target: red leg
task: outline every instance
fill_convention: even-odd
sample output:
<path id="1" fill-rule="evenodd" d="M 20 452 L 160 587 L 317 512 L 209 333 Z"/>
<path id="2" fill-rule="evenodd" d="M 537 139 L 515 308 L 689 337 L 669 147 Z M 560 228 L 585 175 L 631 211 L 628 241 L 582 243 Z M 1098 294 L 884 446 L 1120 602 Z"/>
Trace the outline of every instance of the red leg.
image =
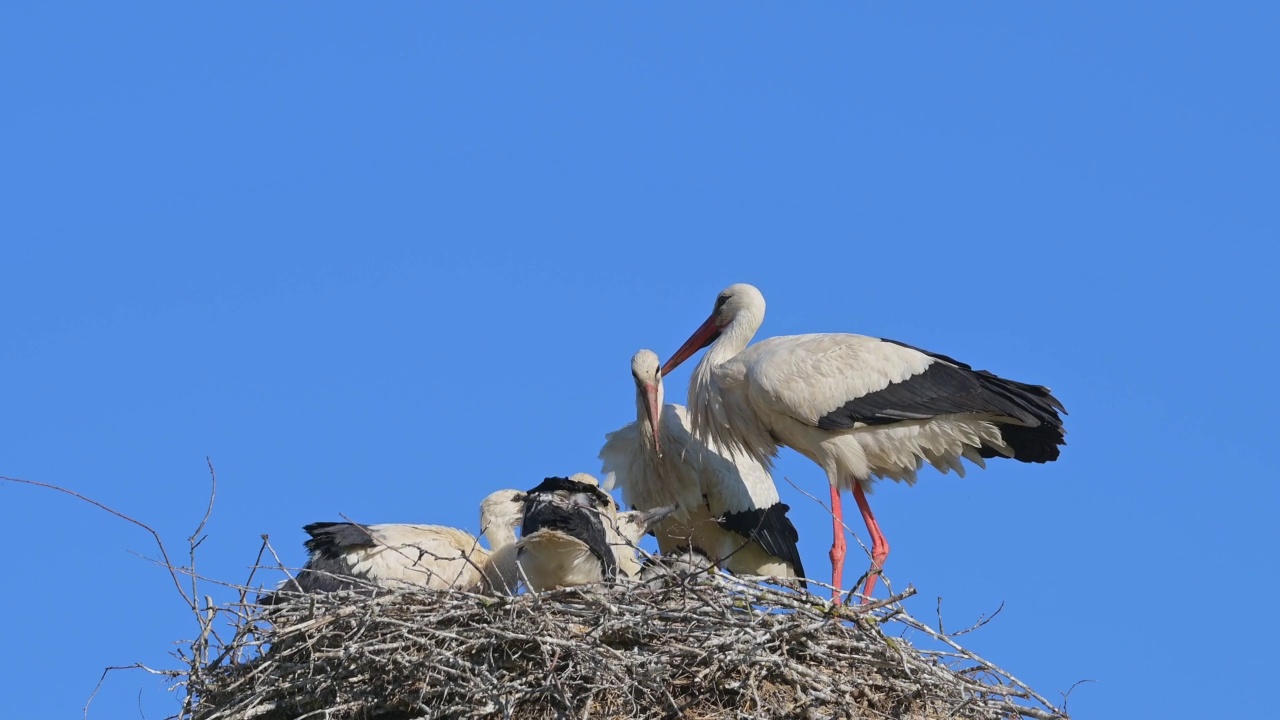
<path id="1" fill-rule="evenodd" d="M 889 545 L 880 530 L 878 524 L 871 511 L 861 484 L 855 480 L 853 492 L 854 496 L 872 540 L 872 563 L 863 593 L 866 597 L 863 602 L 867 602 L 872 593 L 883 567 L 884 562 L 890 551 Z"/>
<path id="2" fill-rule="evenodd" d="M 842 506 L 839 489 L 833 484 L 831 490 L 831 505 L 833 520 L 833 543 L 829 555 L 832 565 L 833 600 L 838 600 L 842 586 L 842 574 L 846 551 Z"/>

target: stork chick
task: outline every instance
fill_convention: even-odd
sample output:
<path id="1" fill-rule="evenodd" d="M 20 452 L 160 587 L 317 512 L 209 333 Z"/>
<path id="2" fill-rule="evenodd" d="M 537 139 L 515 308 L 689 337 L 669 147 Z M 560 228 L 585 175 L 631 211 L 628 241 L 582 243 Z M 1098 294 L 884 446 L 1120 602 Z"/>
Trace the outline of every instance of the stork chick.
<path id="1" fill-rule="evenodd" d="M 612 515 L 613 500 L 594 484 L 576 475 L 579 479 L 552 477 L 528 492 L 521 539 L 517 551 L 518 562 L 530 589 L 537 591 L 629 578 L 639 573 L 640 565 L 635 555 L 635 545 L 654 523 L 675 511 L 673 506 L 646 512 L 632 512 Z"/>
<path id="2" fill-rule="evenodd" d="M 494 583 L 503 588 L 516 571 L 502 563 L 491 563 L 492 553 L 480 545 L 476 537 L 460 529 L 436 525 L 404 524 L 380 524 L 366 525 L 344 522 L 316 522 L 302 528 L 311 536 L 304 544 L 309 552 L 308 561 L 295 580 L 282 583 L 282 588 L 297 592 L 327 592 L 357 588 L 368 590 L 405 588 L 481 590 Z M 481 523 L 491 547 L 496 554 L 515 543 L 514 525 L 522 518 L 525 494 L 515 490 L 500 490 L 485 498 L 481 505 Z M 261 599 L 262 604 L 273 604 L 279 599 L 275 592 Z"/>

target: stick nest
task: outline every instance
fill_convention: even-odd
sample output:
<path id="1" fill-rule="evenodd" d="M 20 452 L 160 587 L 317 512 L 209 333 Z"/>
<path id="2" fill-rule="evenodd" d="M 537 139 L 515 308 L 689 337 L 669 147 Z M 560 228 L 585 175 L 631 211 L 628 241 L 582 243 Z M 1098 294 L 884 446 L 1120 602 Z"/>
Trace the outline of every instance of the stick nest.
<path id="1" fill-rule="evenodd" d="M 718 574 L 676 581 L 658 591 L 639 586 L 592 586 L 514 597 L 488 597 L 456 591 L 399 591 L 370 597 L 353 592 L 307 595 L 270 609 L 247 603 L 206 609 L 203 634 L 183 655 L 191 667 L 180 679 L 188 691 L 181 717 L 191 720 L 279 720 L 301 718 L 466 718 L 700 718 L 1061 718 L 1066 716 L 1013 677 L 906 614 L 898 602 L 914 590 L 869 606 L 834 606 L 825 600 Z M 945 649 L 920 651 L 899 635 L 905 628 L 929 636 Z M 216 616 L 231 616 L 232 639 L 223 643 L 211 628 Z"/>

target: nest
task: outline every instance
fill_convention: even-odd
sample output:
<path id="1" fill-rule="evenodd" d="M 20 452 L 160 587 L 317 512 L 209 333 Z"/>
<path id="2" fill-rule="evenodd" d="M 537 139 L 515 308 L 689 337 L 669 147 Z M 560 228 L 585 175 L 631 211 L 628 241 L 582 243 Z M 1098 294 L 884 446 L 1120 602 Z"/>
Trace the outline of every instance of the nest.
<path id="1" fill-rule="evenodd" d="M 718 574 L 675 580 L 658 590 L 639 585 L 581 587 L 513 597 L 489 597 L 457 591 L 397 591 L 371 597 L 353 592 L 306 595 L 270 608 L 244 603 L 208 609 L 201 638 L 184 655 L 191 665 L 180 679 L 188 691 L 181 717 L 187 720 L 276 720 L 308 718 L 406 720 L 413 718 L 706 718 L 1062 718 L 1066 715 L 1016 679 L 905 612 L 899 602 L 913 590 L 867 606 L 838 606 L 817 597 Z M 230 614 L 231 638 L 224 643 L 210 629 L 216 616 Z M 903 637 L 904 630 L 939 649 L 918 649 Z"/>

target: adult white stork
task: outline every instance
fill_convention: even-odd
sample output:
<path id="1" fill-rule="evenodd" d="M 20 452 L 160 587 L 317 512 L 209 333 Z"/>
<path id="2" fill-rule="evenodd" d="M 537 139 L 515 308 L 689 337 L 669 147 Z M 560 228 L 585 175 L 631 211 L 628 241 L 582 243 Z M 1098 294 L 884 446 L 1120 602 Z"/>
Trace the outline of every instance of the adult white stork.
<path id="1" fill-rule="evenodd" d="M 942 472 L 964 473 L 961 457 L 984 467 L 984 458 L 1007 457 L 1024 462 L 1044 463 L 1058 459 L 1065 432 L 1059 413 L 1066 410 L 1047 388 L 1004 379 L 950 358 L 889 340 L 849 334 L 815 334 L 773 337 L 748 346 L 762 322 L 766 304 L 759 290 L 748 284 L 734 284 L 720 293 L 710 316 L 662 366 L 664 376 L 702 348 L 710 346 L 692 374 L 688 393 L 694 432 L 700 438 L 746 453 L 767 464 L 780 445 L 791 447 L 823 467 L 830 483 L 833 515 L 832 584 L 840 588 L 845 549 L 840 491 L 851 489 L 872 540 L 872 560 L 863 594 L 870 597 L 890 549 L 864 495 L 876 477 L 914 483 L 917 470 L 927 461 Z"/>
<path id="2" fill-rule="evenodd" d="M 678 511 L 653 527 L 661 553 L 674 553 L 682 547 L 692 547 L 737 574 L 804 578 L 804 571 L 797 546 L 798 536 L 767 467 L 750 455 L 699 440 L 692 435 L 685 406 L 664 403 L 659 358 L 651 350 L 642 349 L 632 357 L 631 368 L 636 390 L 637 421 L 607 435 L 599 455 L 606 475 L 605 490 L 617 485 L 622 491 L 625 504 L 642 511 L 675 504 Z"/>
<path id="3" fill-rule="evenodd" d="M 523 516 L 525 494 L 515 490 L 500 490 L 486 497 L 481 506 L 481 524 L 492 553 L 481 546 L 477 538 L 466 531 L 446 526 L 410 524 L 380 524 L 366 525 L 342 522 L 320 522 L 308 524 L 303 528 L 310 536 L 305 545 L 309 553 L 309 560 L 293 582 L 286 581 L 281 587 L 298 592 L 325 592 L 355 588 L 365 589 L 418 587 L 428 589 L 487 589 L 508 593 L 515 577 L 514 556 L 506 548 L 515 546 L 515 528 Z M 274 604 L 280 597 L 274 593 L 261 599 L 263 604 Z"/>
<path id="4" fill-rule="evenodd" d="M 640 564 L 635 555 L 635 545 L 652 524 L 674 511 L 671 506 L 647 512 L 629 512 L 616 515 L 612 512 L 613 500 L 594 483 L 582 480 L 583 474 L 572 478 L 550 477 L 537 487 L 528 491 L 517 554 L 519 566 L 531 590 L 539 591 L 633 577 L 639 574 Z"/>

